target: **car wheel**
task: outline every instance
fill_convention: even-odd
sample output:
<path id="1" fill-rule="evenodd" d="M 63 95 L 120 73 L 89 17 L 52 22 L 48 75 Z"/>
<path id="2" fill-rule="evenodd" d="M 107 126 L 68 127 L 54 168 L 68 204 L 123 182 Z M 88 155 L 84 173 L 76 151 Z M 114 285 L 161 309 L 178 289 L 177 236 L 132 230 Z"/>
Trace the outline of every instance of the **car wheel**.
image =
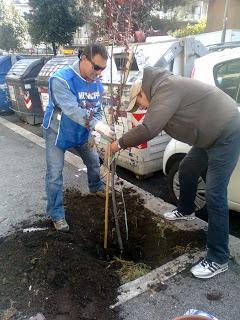
<path id="1" fill-rule="evenodd" d="M 180 194 L 179 176 L 179 172 L 178 171 L 181 160 L 177 160 L 171 167 L 167 176 L 167 180 L 169 189 L 170 197 L 174 204 L 176 204 Z M 204 211 L 206 207 L 205 192 L 205 187 L 206 187 L 204 179 L 201 176 L 198 181 L 198 183 L 197 192 L 195 200 L 196 211 Z"/>

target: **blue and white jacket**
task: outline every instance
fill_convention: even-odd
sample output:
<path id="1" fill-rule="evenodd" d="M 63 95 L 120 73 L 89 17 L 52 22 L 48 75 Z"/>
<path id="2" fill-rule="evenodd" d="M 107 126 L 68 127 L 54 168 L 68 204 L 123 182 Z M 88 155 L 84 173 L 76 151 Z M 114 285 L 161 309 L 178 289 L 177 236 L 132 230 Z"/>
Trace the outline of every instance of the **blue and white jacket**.
<path id="1" fill-rule="evenodd" d="M 95 123 L 102 119 L 101 96 L 102 98 L 103 87 L 99 79 L 90 83 L 81 77 L 79 69 L 79 61 L 76 61 L 73 65 L 64 67 L 52 75 L 49 80 L 49 98 L 48 105 L 45 112 L 43 122 L 43 127 L 47 130 L 50 126 L 57 134 L 55 145 L 64 150 L 84 144 L 88 140 L 90 131 L 94 129 Z"/>

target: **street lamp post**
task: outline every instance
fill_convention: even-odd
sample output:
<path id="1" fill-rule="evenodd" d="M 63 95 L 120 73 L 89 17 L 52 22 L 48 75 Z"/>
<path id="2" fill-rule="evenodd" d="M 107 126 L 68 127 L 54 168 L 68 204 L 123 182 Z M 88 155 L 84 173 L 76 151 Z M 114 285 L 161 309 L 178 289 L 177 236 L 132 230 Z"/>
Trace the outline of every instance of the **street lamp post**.
<path id="1" fill-rule="evenodd" d="M 1 26 L 4 16 L 4 14 L 2 9 L 0 6 L 0 24 Z"/>
<path id="2" fill-rule="evenodd" d="M 223 24 L 222 35 L 221 39 L 221 43 L 224 43 L 225 41 L 226 35 L 226 31 L 228 16 L 228 9 L 230 1 L 231 0 L 225 0 L 225 7 L 224 11 Z"/>

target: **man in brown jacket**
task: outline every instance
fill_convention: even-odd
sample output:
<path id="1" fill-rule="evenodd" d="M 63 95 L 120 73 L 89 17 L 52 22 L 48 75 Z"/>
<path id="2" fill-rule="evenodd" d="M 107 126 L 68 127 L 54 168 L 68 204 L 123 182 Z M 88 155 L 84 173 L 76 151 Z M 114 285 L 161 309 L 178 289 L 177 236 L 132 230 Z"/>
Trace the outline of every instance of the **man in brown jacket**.
<path id="1" fill-rule="evenodd" d="M 142 124 L 132 129 L 121 137 L 118 141 L 114 141 L 111 145 L 111 152 L 114 153 L 122 149 L 136 146 L 155 137 L 163 130 L 171 136 L 192 146 L 190 150 L 181 163 L 179 169 L 180 195 L 177 208 L 164 214 L 165 218 L 172 221 L 179 220 L 191 220 L 195 218 L 195 209 L 194 202 L 196 194 L 198 179 L 200 175 L 206 175 L 206 202 L 208 213 L 207 257 L 191 269 L 192 274 L 199 278 L 210 278 L 228 269 L 229 251 L 228 247 L 229 233 L 229 214 L 227 200 L 227 188 L 231 175 L 238 160 L 240 152 L 240 115 L 235 101 L 221 90 L 217 88 L 198 81 L 174 75 L 168 71 L 147 66 L 144 70 L 142 81 L 138 79 L 131 88 L 128 111 L 133 112 L 139 108 L 148 109 Z"/>

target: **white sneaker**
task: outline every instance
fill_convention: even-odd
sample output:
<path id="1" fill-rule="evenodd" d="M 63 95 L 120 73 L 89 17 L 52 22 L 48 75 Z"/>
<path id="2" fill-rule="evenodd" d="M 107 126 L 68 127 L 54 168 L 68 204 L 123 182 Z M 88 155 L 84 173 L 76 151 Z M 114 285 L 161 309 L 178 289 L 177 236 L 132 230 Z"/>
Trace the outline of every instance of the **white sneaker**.
<path id="1" fill-rule="evenodd" d="M 69 226 L 65 219 L 59 219 L 61 220 L 53 221 L 54 226 L 57 231 L 64 232 L 68 232 L 69 230 Z"/>
<path id="2" fill-rule="evenodd" d="M 195 212 L 191 213 L 193 214 L 188 215 L 184 215 L 181 213 L 176 209 L 173 210 L 169 212 L 164 213 L 164 218 L 171 221 L 182 220 L 191 220 L 195 219 Z"/>
<path id="3" fill-rule="evenodd" d="M 198 278 L 205 279 L 211 278 L 218 274 L 228 270 L 228 263 L 222 264 L 218 264 L 214 262 L 209 262 L 205 259 L 204 259 L 190 270 L 193 275 Z"/>

